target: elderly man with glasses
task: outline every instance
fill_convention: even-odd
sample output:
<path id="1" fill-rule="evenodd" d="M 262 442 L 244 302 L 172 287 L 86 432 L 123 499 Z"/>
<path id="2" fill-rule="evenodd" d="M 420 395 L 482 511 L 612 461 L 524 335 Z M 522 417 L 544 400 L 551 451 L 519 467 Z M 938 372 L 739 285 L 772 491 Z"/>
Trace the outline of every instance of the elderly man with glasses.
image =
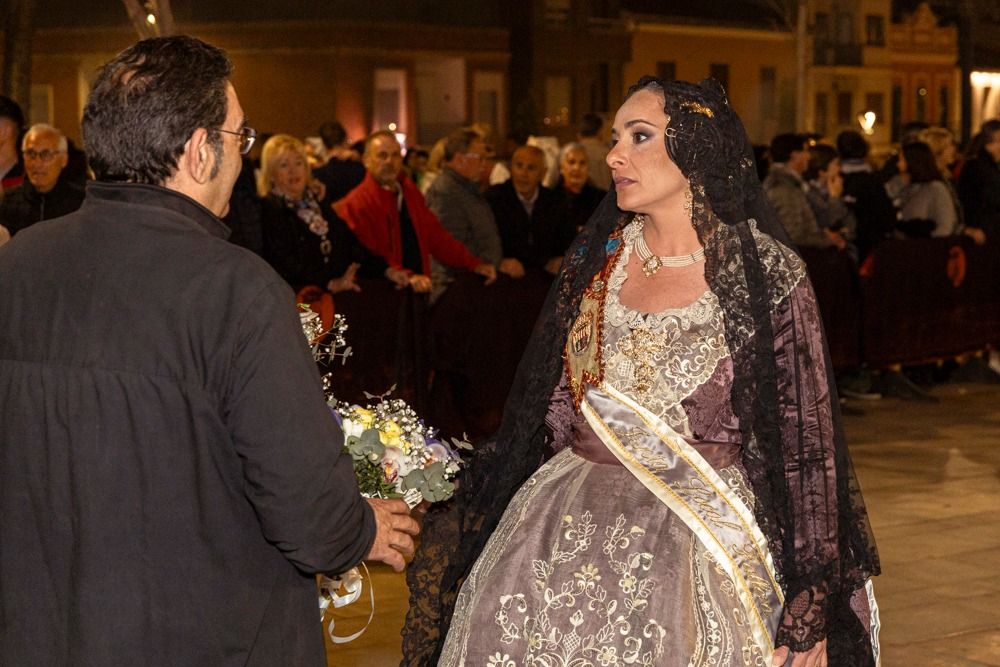
<path id="1" fill-rule="evenodd" d="M 63 177 L 63 173 L 68 161 L 67 151 L 68 147 L 67 139 L 60 130 L 48 124 L 37 124 L 29 128 L 22 142 L 22 151 L 26 180 L 19 186 L 8 191 L 0 204 L 0 225 L 6 227 L 12 235 L 36 223 L 65 215 L 78 209 L 84 198 L 84 189 Z"/>

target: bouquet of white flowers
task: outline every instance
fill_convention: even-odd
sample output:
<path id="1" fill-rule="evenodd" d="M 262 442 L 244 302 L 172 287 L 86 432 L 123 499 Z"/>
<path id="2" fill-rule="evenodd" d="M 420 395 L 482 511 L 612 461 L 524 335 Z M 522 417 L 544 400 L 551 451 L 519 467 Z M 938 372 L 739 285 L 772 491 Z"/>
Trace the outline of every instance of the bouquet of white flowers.
<path id="1" fill-rule="evenodd" d="M 363 406 L 339 402 L 332 393 L 331 373 L 323 376 L 323 388 L 330 408 L 345 434 L 344 450 L 351 456 L 361 495 L 372 498 L 403 498 L 412 509 L 422 502 L 439 502 L 451 498 L 455 489 L 454 481 L 463 462 L 457 451 L 473 449 L 465 440 L 452 439 L 450 445 L 438 438 L 435 430 L 426 426 L 413 409 L 402 400 L 389 398 L 388 394 L 377 396 L 366 394 L 374 403 Z M 351 353 L 345 338 L 347 323 L 342 315 L 335 315 L 332 327 L 327 332 L 318 314 L 301 305 L 302 327 L 316 361 L 328 364 L 338 359 L 344 362 Z M 329 609 L 349 605 L 360 597 L 363 579 L 357 567 L 335 578 L 319 576 L 319 603 L 322 621 Z M 367 627 L 345 638 L 334 634 L 335 620 L 330 620 L 327 631 L 333 643 L 346 643 L 360 636 Z M 369 625 L 374 615 L 374 593 L 369 585 L 372 608 L 368 621 Z"/>
<path id="2" fill-rule="evenodd" d="M 391 393 L 379 396 L 365 394 L 376 402 L 364 406 L 342 403 L 333 396 L 328 373 L 323 380 L 328 403 L 345 433 L 345 450 L 352 458 L 360 490 L 363 496 L 377 498 L 403 497 L 412 508 L 423 501 L 437 502 L 449 499 L 454 493 L 454 481 L 463 463 L 457 451 L 473 449 L 467 441 L 452 438 L 450 445 L 438 438 L 435 430 L 426 426 L 416 413 L 404 400 L 388 398 Z M 318 314 L 303 311 L 301 315 L 304 333 L 312 346 L 314 357 L 319 361 L 345 360 L 351 354 L 344 337 L 348 326 L 342 315 L 336 315 L 331 331 L 324 331 Z"/>

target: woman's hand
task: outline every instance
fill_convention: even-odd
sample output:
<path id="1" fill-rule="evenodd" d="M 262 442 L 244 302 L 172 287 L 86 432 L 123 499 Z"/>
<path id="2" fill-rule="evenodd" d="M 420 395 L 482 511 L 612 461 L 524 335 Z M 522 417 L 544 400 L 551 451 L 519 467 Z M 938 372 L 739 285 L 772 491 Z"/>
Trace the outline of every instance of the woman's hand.
<path id="1" fill-rule="evenodd" d="M 340 292 L 349 291 L 361 292 L 361 288 L 356 281 L 356 274 L 361 265 L 357 263 L 352 263 L 341 277 L 330 280 L 327 286 L 328 291 L 335 294 Z"/>
<path id="2" fill-rule="evenodd" d="M 810 650 L 803 652 L 791 652 L 792 656 L 791 667 L 828 667 L 827 654 L 827 642 L 825 639 L 815 644 Z M 782 667 L 787 663 L 790 650 L 788 646 L 781 646 L 775 650 L 772 660 L 772 667 Z"/>

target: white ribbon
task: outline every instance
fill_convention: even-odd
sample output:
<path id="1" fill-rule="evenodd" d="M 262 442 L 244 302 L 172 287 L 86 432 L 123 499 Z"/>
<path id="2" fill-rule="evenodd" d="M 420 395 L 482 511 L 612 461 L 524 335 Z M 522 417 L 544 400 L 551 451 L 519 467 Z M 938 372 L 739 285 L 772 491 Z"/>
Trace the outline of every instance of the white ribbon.
<path id="1" fill-rule="evenodd" d="M 356 567 L 334 578 L 320 575 L 319 584 L 320 589 L 319 604 L 322 623 L 329 608 L 340 608 L 353 603 L 359 599 L 363 588 L 363 578 L 358 568 Z M 368 619 L 363 628 L 349 636 L 339 636 L 334 634 L 335 620 L 331 618 L 327 630 L 328 635 L 334 644 L 341 644 L 350 642 L 358 638 L 365 632 L 372 622 L 375 610 L 373 585 L 369 584 L 369 590 L 371 611 Z M 363 561 L 360 566 L 364 569 L 366 575 L 372 579 L 366 565 Z M 342 587 L 345 591 L 344 596 L 337 593 Z"/>

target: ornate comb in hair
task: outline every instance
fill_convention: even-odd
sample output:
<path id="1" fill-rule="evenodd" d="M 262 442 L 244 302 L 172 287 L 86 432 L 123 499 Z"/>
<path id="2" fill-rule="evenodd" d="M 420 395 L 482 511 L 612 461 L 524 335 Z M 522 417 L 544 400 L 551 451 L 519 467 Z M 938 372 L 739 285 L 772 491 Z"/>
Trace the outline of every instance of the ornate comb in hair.
<path id="1" fill-rule="evenodd" d="M 714 118 L 714 112 L 709 108 L 699 103 L 691 101 L 680 103 L 680 107 L 685 110 L 701 114 L 709 118 Z"/>

